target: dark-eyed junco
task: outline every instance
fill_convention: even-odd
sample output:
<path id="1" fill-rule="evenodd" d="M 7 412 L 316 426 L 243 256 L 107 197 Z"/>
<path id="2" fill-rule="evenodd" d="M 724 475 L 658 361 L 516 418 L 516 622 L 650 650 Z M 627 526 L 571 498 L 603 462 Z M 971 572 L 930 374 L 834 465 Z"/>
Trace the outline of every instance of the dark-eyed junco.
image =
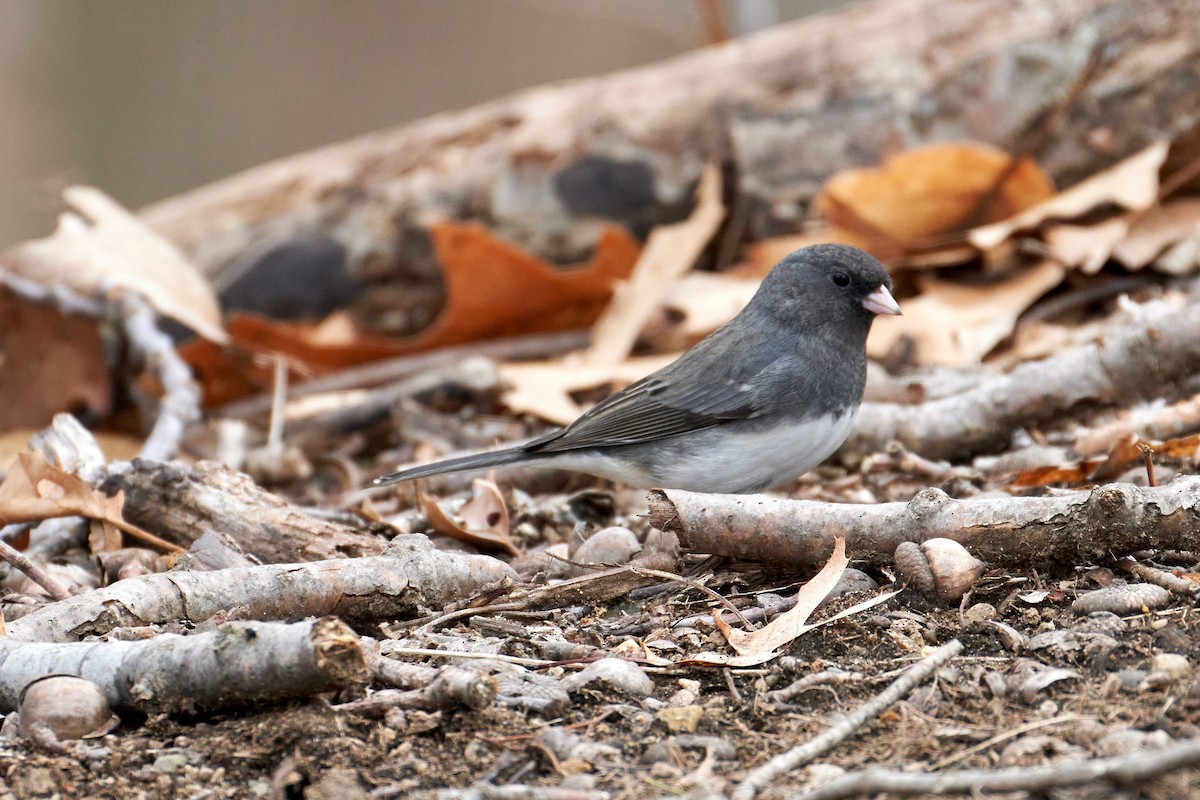
<path id="1" fill-rule="evenodd" d="M 740 493 L 757 491 L 794 479 L 826 459 L 844 441 L 863 394 L 866 362 L 865 341 L 875 315 L 900 313 L 886 269 L 872 256 L 849 246 L 826 244 L 803 248 L 789 255 L 773 268 L 747 306 L 732 320 L 690 349 L 674 362 L 605 399 L 568 426 L 513 447 L 415 466 L 376 479 L 378 485 L 438 474 L 510 464 L 529 464 L 585 472 L 640 487 L 679 488 L 707 492 Z"/>

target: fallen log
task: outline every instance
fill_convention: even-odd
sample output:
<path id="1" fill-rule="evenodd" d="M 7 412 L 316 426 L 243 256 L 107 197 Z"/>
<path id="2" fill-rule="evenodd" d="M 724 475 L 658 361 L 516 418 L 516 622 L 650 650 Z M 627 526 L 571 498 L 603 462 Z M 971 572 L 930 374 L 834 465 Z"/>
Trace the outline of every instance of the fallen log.
<path id="1" fill-rule="evenodd" d="M 312 515 L 255 485 L 248 476 L 212 461 L 189 466 L 178 462 L 160 463 L 138 459 L 120 468 L 113 468 L 100 487 L 106 494 L 125 493 L 124 515 L 127 520 L 186 548 L 208 532 L 227 535 L 244 551 L 269 564 L 376 555 L 383 551 L 387 543 L 381 538 Z"/>
<path id="2" fill-rule="evenodd" d="M 845 536 L 847 553 L 852 559 L 881 564 L 891 563 L 897 544 L 937 538 L 954 539 L 993 567 L 1023 568 L 1068 564 L 1101 563 L 1121 555 L 1149 549 L 1200 550 L 1200 477 L 1181 477 L 1162 487 L 1142 488 L 1127 484 L 1111 484 L 1061 495 L 954 500 L 939 489 L 925 489 L 910 501 L 868 505 L 789 500 L 763 495 L 718 495 L 656 489 L 649 493 L 650 521 L 655 527 L 677 533 L 681 546 L 692 551 L 806 568 L 820 567 L 829 559 L 836 536 Z"/>
<path id="3" fill-rule="evenodd" d="M 850 462 L 883 449 L 892 440 L 927 458 L 954 460 L 1008 448 L 1014 431 L 1058 418 L 1081 404 L 1112 405 L 1168 396 L 1176 385 L 1200 372 L 1200 304 L 1192 298 L 1189 305 L 1174 311 L 1164 300 L 1133 307 L 1127 319 L 1116 321 L 1097 341 L 1071 348 L 1039 361 L 1023 363 L 1006 374 L 981 379 L 977 385 L 953 395 L 913 405 L 894 403 L 864 403 L 856 417 L 853 430 L 837 455 Z"/>
<path id="4" fill-rule="evenodd" d="M 1189 0 L 1062 0 L 1050 4 L 1009 0 L 892 0 L 803 20 L 646 67 L 541 88 L 272 162 L 143 209 L 142 220 L 176 244 L 221 285 L 269 261 L 282 270 L 302 262 L 369 286 L 356 302 L 366 323 L 387 315 L 365 313 L 394 303 L 395 281 L 436 285 L 439 271 L 427 228 L 434 221 L 483 221 L 498 233 L 558 263 L 576 262 L 594 245 L 601 221 L 618 222 L 638 234 L 686 215 L 694 183 L 705 163 L 724 164 L 748 231 L 760 236 L 797 228 L 822 181 L 836 170 L 880 161 L 881 156 L 930 142 L 970 138 L 1021 153 L 1031 133 L 1054 118 L 1053 135 L 1037 160 L 1061 183 L 1071 183 L 1158 138 L 1175 138 L 1200 120 L 1200 19 Z M 1055 113 L 1077 84 L 1083 88 L 1062 115 Z"/>
<path id="5" fill-rule="evenodd" d="M 292 564 L 276 564 L 201 572 L 175 571 L 136 577 L 50 604 L 9 624 L 9 639 L 61 643 L 104 634 L 117 627 L 179 623 L 199 623 L 218 614 L 244 619 L 293 620 L 311 616 L 335 615 L 349 622 L 371 624 L 416 616 L 429 608 L 442 609 L 445 604 L 468 597 L 486 586 L 517 577 L 510 567 L 492 557 L 439 550 L 425 537 L 417 534 L 398 536 L 381 556 Z"/>
<path id="6" fill-rule="evenodd" d="M 139 711 L 143 713 L 182 712 L 187 713 L 269 702 L 342 688 L 366 680 L 368 670 L 357 635 L 341 621 L 329 618 L 294 624 L 241 622 L 224 624 L 214 631 L 186 636 L 167 634 L 144 640 L 55 643 L 30 643 L 0 637 L 0 710 L 15 710 L 22 687 L 45 674 L 57 673 L 84 678 L 99 686 L 113 708 Z"/>

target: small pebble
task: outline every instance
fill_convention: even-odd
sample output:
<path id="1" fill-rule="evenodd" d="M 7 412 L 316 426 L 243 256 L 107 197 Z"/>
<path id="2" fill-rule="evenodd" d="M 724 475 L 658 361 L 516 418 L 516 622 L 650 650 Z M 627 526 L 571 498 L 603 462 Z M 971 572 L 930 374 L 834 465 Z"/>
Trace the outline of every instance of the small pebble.
<path id="1" fill-rule="evenodd" d="M 986 603 L 977 603 L 967 608 L 964 614 L 964 620 L 968 625 L 991 620 L 996 619 L 998 615 L 996 608 L 990 604 Z"/>
<path id="2" fill-rule="evenodd" d="M 572 560 L 580 564 L 624 565 L 630 561 L 635 554 L 641 550 L 641 545 L 634 533 L 626 528 L 620 527 L 609 527 L 598 531 L 585 541 L 575 552 Z M 574 567 L 573 571 L 575 575 L 592 574 L 594 570 L 583 567 Z"/>
<path id="3" fill-rule="evenodd" d="M 188 758 L 185 754 L 179 753 L 168 753 L 158 757 L 154 762 L 152 768 L 156 771 L 161 773 L 172 774 L 178 771 L 188 763 Z"/>
<path id="4" fill-rule="evenodd" d="M 670 707 L 660 710 L 657 715 L 658 719 L 663 722 L 671 733 L 695 733 L 704 713 L 702 708 L 696 704 L 691 706 Z"/>
<path id="5" fill-rule="evenodd" d="M 1191 676 L 1192 668 L 1187 658 L 1183 655 L 1172 653 L 1159 653 L 1153 657 L 1150 667 L 1150 671 L 1164 673 L 1176 680 L 1185 680 Z"/>
<path id="6" fill-rule="evenodd" d="M 1148 672 L 1144 670 L 1128 669 L 1119 671 L 1114 674 L 1119 681 L 1121 688 L 1131 690 L 1136 689 L 1147 676 Z"/>

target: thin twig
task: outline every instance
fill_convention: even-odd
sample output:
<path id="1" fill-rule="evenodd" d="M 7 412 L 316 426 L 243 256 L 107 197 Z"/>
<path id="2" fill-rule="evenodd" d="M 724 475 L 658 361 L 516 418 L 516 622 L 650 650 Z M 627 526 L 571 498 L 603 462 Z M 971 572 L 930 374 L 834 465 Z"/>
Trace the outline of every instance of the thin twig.
<path id="1" fill-rule="evenodd" d="M 939 770 L 963 760 L 996 744 L 1045 727 L 1072 722 L 1098 719 L 1094 716 L 1079 714 L 1066 714 L 1057 717 L 1032 721 L 1003 732 L 931 765 L 930 770 Z"/>
<path id="2" fill-rule="evenodd" d="M 747 627 L 753 629 L 753 625 L 731 601 L 724 597 L 714 590 L 693 579 L 665 571 L 634 566 L 630 569 L 636 574 L 648 577 L 655 577 L 687 586 L 707 595 L 725 608 L 729 610 Z"/>
<path id="3" fill-rule="evenodd" d="M 1157 750 L 1133 752 L 1116 757 L 1062 762 L 1032 767 L 1017 767 L 994 770 L 967 770 L 938 774 L 908 773 L 880 768 L 872 768 L 835 779 L 810 792 L 796 796 L 797 800 L 837 800 L 886 792 L 890 795 L 935 795 L 1017 791 L 1040 795 L 1049 789 L 1106 781 L 1126 786 L 1136 786 L 1149 779 L 1179 769 L 1200 765 L 1200 739 L 1190 739 Z"/>
<path id="4" fill-rule="evenodd" d="M 4 541 L 0 540 L 0 558 L 12 565 L 44 589 L 55 600 L 62 600 L 71 596 L 69 592 L 43 570 L 35 564 L 23 554 Z"/>
<path id="5" fill-rule="evenodd" d="M 924 681 L 944 664 L 962 651 L 962 642 L 956 639 L 939 648 L 926 658 L 915 664 L 877 696 L 841 718 L 819 736 L 772 759 L 765 764 L 749 772 L 732 794 L 732 800 L 752 800 L 758 791 L 780 775 L 803 765 L 825 753 L 848 738 L 864 724 L 877 716 Z"/>

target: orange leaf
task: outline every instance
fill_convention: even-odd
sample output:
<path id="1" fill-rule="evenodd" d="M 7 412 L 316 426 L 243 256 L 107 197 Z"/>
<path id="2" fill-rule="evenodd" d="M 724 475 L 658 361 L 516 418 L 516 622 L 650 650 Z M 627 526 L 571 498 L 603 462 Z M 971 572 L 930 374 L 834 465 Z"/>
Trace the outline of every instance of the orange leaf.
<path id="1" fill-rule="evenodd" d="M 412 338 L 401 340 L 340 328 L 334 337 L 328 325 L 278 321 L 243 313 L 231 316 L 227 328 L 231 339 L 240 349 L 222 350 L 198 341 L 180 348 L 180 355 L 194 368 L 205 390 L 205 404 L 212 406 L 270 386 L 268 365 L 256 364 L 252 354 L 280 353 L 303 372 L 313 374 L 456 344 L 522 334 L 584 329 L 597 319 L 611 295 L 616 282 L 628 276 L 639 254 L 635 239 L 618 227 L 603 230 L 591 259 L 581 265 L 561 269 L 500 238 L 483 226 L 439 223 L 429 229 L 443 273 L 447 306 L 431 326 Z"/>
<path id="2" fill-rule="evenodd" d="M 933 145 L 895 155 L 878 168 L 841 171 L 827 181 L 818 200 L 833 225 L 907 251 L 942 235 L 988 222 L 1005 219 L 1040 202 L 1054 192 L 1050 180 L 1031 159 L 1014 160 L 1012 156 L 987 144 L 967 142 Z"/>

